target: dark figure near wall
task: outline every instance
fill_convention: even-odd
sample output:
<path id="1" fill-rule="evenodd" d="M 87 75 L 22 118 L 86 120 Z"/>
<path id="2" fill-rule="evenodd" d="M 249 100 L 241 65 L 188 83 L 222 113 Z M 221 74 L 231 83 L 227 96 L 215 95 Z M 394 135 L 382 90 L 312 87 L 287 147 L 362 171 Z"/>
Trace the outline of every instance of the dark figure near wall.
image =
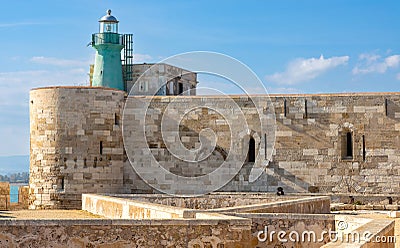
<path id="1" fill-rule="evenodd" d="M 277 190 L 277 195 L 279 196 L 284 195 L 284 192 L 282 187 L 278 187 Z"/>

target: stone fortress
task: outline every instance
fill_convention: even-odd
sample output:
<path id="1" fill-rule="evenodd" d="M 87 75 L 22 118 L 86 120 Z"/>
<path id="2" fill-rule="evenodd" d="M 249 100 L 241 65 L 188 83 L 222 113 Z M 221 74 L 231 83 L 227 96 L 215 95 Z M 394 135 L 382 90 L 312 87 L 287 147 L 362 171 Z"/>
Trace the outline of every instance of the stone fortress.
<path id="1" fill-rule="evenodd" d="M 147 143 L 152 156 L 163 163 L 164 168 L 177 175 L 195 177 L 209 173 L 221 164 L 229 152 L 230 132 L 228 125 L 219 114 L 206 108 L 195 110 L 179 124 L 180 138 L 186 147 L 193 148 L 199 143 L 199 132 L 204 128 L 212 128 L 220 138 L 216 148 L 209 157 L 195 168 L 184 161 L 180 161 L 168 152 L 160 133 L 160 122 L 166 107 L 173 99 L 180 98 L 181 104 L 175 107 L 184 109 L 188 103 L 205 102 L 211 106 L 224 104 L 226 98 L 217 96 L 196 96 L 197 74 L 166 64 L 157 65 L 156 74 L 135 84 L 136 80 L 154 64 L 126 64 L 130 57 L 131 35 L 118 34 L 118 20 L 109 13 L 100 21 L 100 33 L 93 35 L 92 46 L 97 50 L 91 85 L 87 87 L 69 87 L 59 86 L 33 89 L 30 93 L 30 144 L 30 200 L 29 205 L 31 209 L 65 208 L 80 208 L 82 193 L 157 193 L 154 189 L 143 182 L 133 169 L 124 149 L 122 130 L 122 119 L 125 102 L 131 98 L 145 98 L 154 88 L 158 89 L 156 96 L 147 96 L 151 101 L 151 113 L 146 116 Z M 400 187 L 400 93 L 352 93 L 348 94 L 326 94 L 270 95 L 276 118 L 276 138 L 272 161 L 265 161 L 262 156 L 269 147 L 267 135 L 259 130 L 259 120 L 255 114 L 254 102 L 247 96 L 235 96 L 231 97 L 241 108 L 252 130 L 247 137 L 233 137 L 248 154 L 246 162 L 240 172 L 219 191 L 226 192 L 276 192 L 277 187 L 282 187 L 285 192 L 314 193 L 382 194 L 397 201 Z M 268 163 L 265 172 L 254 182 L 249 182 L 249 172 L 255 163 Z M 145 167 L 149 154 L 144 154 L 139 160 Z M 128 59 L 118 60 L 122 49 Z M 255 96 L 256 101 L 263 101 L 264 96 Z M 138 124 L 135 128 L 144 128 Z"/>
<path id="2" fill-rule="evenodd" d="M 293 94 L 216 96 L 197 96 L 197 73 L 168 64 L 133 64 L 132 34 L 118 34 L 118 21 L 109 11 L 100 20 L 100 32 L 92 35 L 92 45 L 96 50 L 95 64 L 91 68 L 90 86 L 57 86 L 32 89 L 30 95 L 30 175 L 28 207 L 46 215 L 51 213 L 66 214 L 59 209 L 71 209 L 79 217 L 25 219 L 0 219 L 0 247 L 189 247 L 193 248 L 266 247 L 349 247 L 347 242 L 334 243 L 326 236 L 317 241 L 289 241 L 260 239 L 260 231 L 314 232 L 318 235 L 328 230 L 339 230 L 341 237 L 353 231 L 361 232 L 367 230 L 375 237 L 395 237 L 395 223 L 392 219 L 334 214 L 330 210 L 354 210 L 359 209 L 392 210 L 393 217 L 398 217 L 400 178 L 400 93 Z M 167 172 L 184 177 L 201 177 L 212 172 L 228 159 L 232 149 L 231 143 L 237 144 L 235 150 L 245 161 L 239 172 L 216 192 L 204 195 L 179 197 L 160 193 L 193 187 L 164 178 L 151 168 L 153 157 Z M 211 129 L 218 137 L 214 149 L 200 162 L 194 163 L 179 159 L 168 145 L 181 142 L 186 149 L 191 150 L 201 147 L 201 131 Z M 249 127 L 234 135 L 223 113 L 230 112 L 228 101 L 235 102 Z M 165 121 L 168 125 L 177 127 L 179 137 L 162 133 L 162 121 L 171 106 L 174 114 L 190 109 L 181 120 L 177 114 Z M 260 129 L 261 124 L 272 111 L 276 120 L 274 133 Z M 350 247 L 395 247 L 393 242 L 378 244 L 363 240 Z M 146 169 L 153 178 L 145 182 L 132 165 Z M 266 166 L 255 182 L 251 177 L 252 169 Z M 277 187 L 283 188 L 284 196 L 276 196 Z M 338 229 L 338 223 L 350 224 L 345 230 Z M 137 134 L 142 131 L 146 134 L 143 141 Z M 262 117 L 255 106 L 263 106 Z M 206 186 L 211 182 L 205 179 L 201 182 Z M 143 109 L 144 103 L 149 103 L 148 109 Z M 145 113 L 145 125 L 141 119 Z"/>

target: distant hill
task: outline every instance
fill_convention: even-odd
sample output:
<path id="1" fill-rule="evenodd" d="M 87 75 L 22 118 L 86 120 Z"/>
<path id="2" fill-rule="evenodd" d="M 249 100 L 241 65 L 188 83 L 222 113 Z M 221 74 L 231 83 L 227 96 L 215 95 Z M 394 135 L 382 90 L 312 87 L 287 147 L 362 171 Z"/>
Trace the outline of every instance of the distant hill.
<path id="1" fill-rule="evenodd" d="M 25 172 L 29 172 L 29 155 L 23 155 L 19 156 L 0 156 L 0 174 L 5 175 L 13 173 Z"/>

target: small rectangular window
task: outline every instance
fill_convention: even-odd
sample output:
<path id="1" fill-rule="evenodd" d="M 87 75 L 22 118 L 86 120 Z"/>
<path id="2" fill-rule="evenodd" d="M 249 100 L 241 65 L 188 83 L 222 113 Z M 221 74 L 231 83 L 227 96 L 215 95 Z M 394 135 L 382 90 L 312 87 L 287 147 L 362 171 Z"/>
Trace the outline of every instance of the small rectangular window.
<path id="1" fill-rule="evenodd" d="M 65 180 L 64 176 L 59 176 L 58 179 L 57 188 L 60 190 L 64 190 L 65 188 Z"/>
<path id="2" fill-rule="evenodd" d="M 342 147 L 341 146 L 342 153 L 342 158 L 345 159 L 352 159 L 353 157 L 353 139 L 352 134 L 349 130 L 349 132 L 346 132 L 341 135 L 342 143 L 341 141 Z"/>
<path id="3" fill-rule="evenodd" d="M 103 153 L 103 143 L 104 142 L 100 141 L 100 155 L 104 154 Z"/>
<path id="4" fill-rule="evenodd" d="M 118 125 L 119 125 L 119 116 L 116 112 L 114 118 L 115 123 L 113 124 Z"/>
<path id="5" fill-rule="evenodd" d="M 346 156 L 350 158 L 354 157 L 353 156 L 353 149 L 352 140 L 352 136 L 351 132 L 349 132 L 346 134 L 347 138 L 347 145 Z"/>
<path id="6" fill-rule="evenodd" d="M 255 162 L 256 154 L 255 141 L 253 137 L 250 137 L 249 141 L 249 145 L 247 157 L 247 162 Z"/>
<path id="7" fill-rule="evenodd" d="M 179 83 L 178 86 L 178 95 L 182 94 L 183 92 L 183 83 Z"/>

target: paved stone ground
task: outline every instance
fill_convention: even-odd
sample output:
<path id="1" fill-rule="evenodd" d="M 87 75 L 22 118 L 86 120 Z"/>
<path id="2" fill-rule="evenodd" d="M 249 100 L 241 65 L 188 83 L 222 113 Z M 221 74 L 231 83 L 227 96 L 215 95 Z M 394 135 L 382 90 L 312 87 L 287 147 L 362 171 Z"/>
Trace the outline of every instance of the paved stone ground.
<path id="1" fill-rule="evenodd" d="M 20 210 L 18 211 L 0 211 L 0 218 L 6 218 L 29 219 L 93 219 L 104 218 L 104 217 L 92 214 L 88 212 L 81 210 Z"/>

